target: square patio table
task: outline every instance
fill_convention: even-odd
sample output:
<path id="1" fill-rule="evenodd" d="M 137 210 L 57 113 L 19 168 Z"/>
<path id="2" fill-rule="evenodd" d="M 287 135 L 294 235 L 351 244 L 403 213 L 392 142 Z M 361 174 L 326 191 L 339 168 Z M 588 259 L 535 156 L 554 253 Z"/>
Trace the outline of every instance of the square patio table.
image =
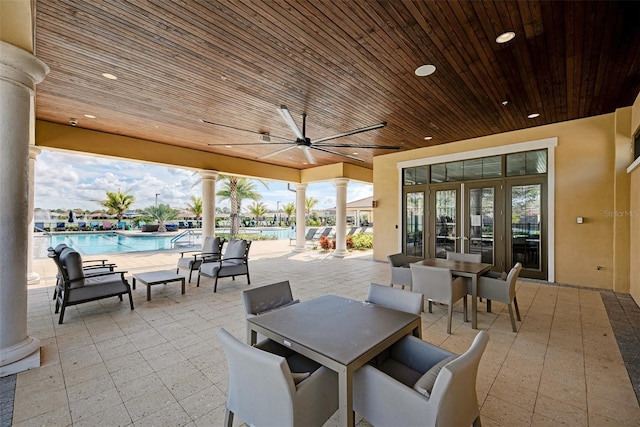
<path id="1" fill-rule="evenodd" d="M 180 281 L 182 286 L 182 294 L 185 294 L 185 277 L 177 274 L 170 270 L 163 270 L 161 271 L 155 271 L 133 274 L 132 279 L 132 286 L 135 291 L 136 287 L 136 280 L 147 286 L 147 301 L 150 301 L 151 297 L 151 285 L 166 284 Z"/>
<path id="2" fill-rule="evenodd" d="M 404 336 L 410 334 L 421 337 L 421 317 L 417 315 L 390 309 L 372 304 L 333 295 L 326 295 L 247 319 L 250 332 L 248 339 L 250 341 L 252 335 L 259 333 L 337 372 L 339 384 L 339 425 L 352 427 L 354 423 L 352 385 L 353 372 Z"/>
<path id="3" fill-rule="evenodd" d="M 477 329 L 477 285 L 478 277 L 488 271 L 493 267 L 492 264 L 470 262 L 451 260 L 439 258 L 430 258 L 417 262 L 417 264 L 433 267 L 447 268 L 450 269 L 452 274 L 456 276 L 472 278 L 472 329 Z"/>

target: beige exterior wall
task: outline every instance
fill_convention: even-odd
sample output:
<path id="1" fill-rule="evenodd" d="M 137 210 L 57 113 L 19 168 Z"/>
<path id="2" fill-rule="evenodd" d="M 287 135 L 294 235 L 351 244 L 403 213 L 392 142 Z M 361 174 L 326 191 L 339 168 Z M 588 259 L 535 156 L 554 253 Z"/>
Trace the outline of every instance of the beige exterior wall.
<path id="1" fill-rule="evenodd" d="M 555 228 L 555 282 L 613 290 L 614 270 L 617 264 L 628 262 L 629 253 L 618 254 L 622 260 L 614 262 L 614 244 L 616 232 L 613 213 L 616 205 L 615 184 L 616 134 L 615 130 L 616 114 L 609 114 L 600 116 L 494 135 L 382 156 L 374 158 L 374 198 L 378 203 L 375 210 L 376 222 L 374 238 L 374 259 L 385 260 L 387 255 L 396 252 L 400 249 L 401 216 L 400 212 L 401 204 L 398 162 L 557 137 L 559 143 L 555 149 Z M 586 218 L 584 224 L 577 224 L 575 219 L 579 216 Z"/>
<path id="2" fill-rule="evenodd" d="M 630 201 L 629 205 L 630 213 L 630 286 L 629 292 L 639 306 L 640 304 L 640 167 L 640 159 L 634 163 L 635 167 L 630 173 Z M 632 108 L 631 131 L 631 136 L 640 131 L 640 93 L 636 99 Z"/>

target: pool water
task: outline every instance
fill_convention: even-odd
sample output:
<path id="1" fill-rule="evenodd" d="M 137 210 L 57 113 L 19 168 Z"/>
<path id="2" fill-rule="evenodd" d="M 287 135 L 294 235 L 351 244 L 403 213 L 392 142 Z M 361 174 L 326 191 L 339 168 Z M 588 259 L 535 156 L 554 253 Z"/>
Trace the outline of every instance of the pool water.
<path id="1" fill-rule="evenodd" d="M 66 233 L 52 234 L 48 236 L 48 247 L 54 247 L 63 243 L 73 248 L 83 255 L 88 255 L 160 250 L 178 247 L 170 241 L 178 234 L 173 234 L 165 236 L 155 234 L 151 235 L 143 234 L 128 235 L 116 233 L 91 233 L 74 232 Z M 293 234 L 292 230 L 285 228 L 279 228 L 261 229 L 252 228 L 248 229 L 241 229 L 239 233 L 248 234 L 260 234 L 268 236 L 274 236 L 279 239 L 289 239 Z M 201 246 L 201 235 L 195 234 L 192 240 L 194 246 Z M 219 233 L 229 233 L 224 229 L 215 229 Z M 189 236 L 182 237 L 181 242 L 188 242 Z"/>

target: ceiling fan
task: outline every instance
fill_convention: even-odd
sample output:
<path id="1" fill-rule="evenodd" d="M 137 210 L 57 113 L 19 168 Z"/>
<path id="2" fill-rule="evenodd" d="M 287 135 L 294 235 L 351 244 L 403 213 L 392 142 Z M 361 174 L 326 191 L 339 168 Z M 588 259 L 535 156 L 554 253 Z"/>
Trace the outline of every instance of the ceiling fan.
<path id="1" fill-rule="evenodd" d="M 330 143 L 327 142 L 336 139 L 385 127 L 387 123 L 385 122 L 374 125 L 361 128 L 312 141 L 306 135 L 306 114 L 302 114 L 302 130 L 299 129 L 287 107 L 282 104 L 278 110 L 284 120 L 294 132 L 296 140 L 289 138 L 271 135 L 267 133 L 244 129 L 200 119 L 202 123 L 213 125 L 256 134 L 260 135 L 261 142 L 253 143 L 219 144 L 207 144 L 211 146 L 244 145 L 288 145 L 286 147 L 258 157 L 257 159 L 266 159 L 285 152 L 292 149 L 297 148 L 302 150 L 309 164 L 317 164 L 311 152 L 312 149 L 351 159 L 357 161 L 363 162 L 366 160 L 347 154 L 341 153 L 330 148 L 382 149 L 396 150 L 402 148 L 398 146 L 368 145 Z M 284 142 L 270 142 L 271 138 L 281 140 Z"/>

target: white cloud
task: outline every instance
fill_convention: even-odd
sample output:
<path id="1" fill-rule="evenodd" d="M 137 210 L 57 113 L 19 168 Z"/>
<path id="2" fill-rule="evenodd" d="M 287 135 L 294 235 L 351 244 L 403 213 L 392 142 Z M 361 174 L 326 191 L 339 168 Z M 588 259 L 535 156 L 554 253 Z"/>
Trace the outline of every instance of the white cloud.
<path id="1" fill-rule="evenodd" d="M 156 192 L 158 195 L 158 203 L 168 204 L 175 208 L 186 208 L 192 195 L 201 196 L 200 176 L 192 170 L 78 154 L 74 154 L 43 150 L 36 160 L 35 181 L 35 207 L 48 210 L 57 209 L 77 209 L 96 210 L 101 208 L 99 201 L 105 199 L 107 191 L 129 191 L 135 198 L 134 208 L 142 209 L 154 205 Z M 295 192 L 287 190 L 287 183 L 275 181 L 267 181 L 268 189 L 256 181 L 256 189 L 262 196 L 261 201 L 273 210 L 295 201 Z M 307 197 L 313 197 L 320 200 L 315 209 L 335 208 L 336 191 L 332 181 L 309 184 L 306 193 Z M 370 196 L 374 192 L 371 185 L 354 182 L 350 182 L 347 188 L 347 198 L 349 202 Z M 223 201 L 217 198 L 216 206 L 220 207 L 229 206 L 228 201 Z M 245 201 L 243 208 L 247 207 L 250 203 Z"/>

